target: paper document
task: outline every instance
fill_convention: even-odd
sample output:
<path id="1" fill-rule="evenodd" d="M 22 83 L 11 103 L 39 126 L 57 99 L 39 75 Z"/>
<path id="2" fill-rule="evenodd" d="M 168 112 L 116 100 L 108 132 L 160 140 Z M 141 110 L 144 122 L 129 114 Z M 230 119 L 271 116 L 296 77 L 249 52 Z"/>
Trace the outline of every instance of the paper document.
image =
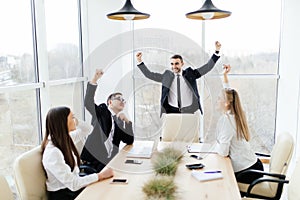
<path id="1" fill-rule="evenodd" d="M 202 143 L 200 144 L 196 144 L 188 145 L 187 147 L 187 151 L 190 153 L 216 153 L 214 145 L 207 143 Z"/>
<path id="2" fill-rule="evenodd" d="M 223 178 L 222 172 L 221 171 L 209 170 L 205 171 L 201 171 L 193 170 L 192 172 L 192 176 L 198 180 L 201 181 L 205 181 L 219 179 Z"/>
<path id="3" fill-rule="evenodd" d="M 155 141 L 135 141 L 131 150 L 128 152 L 127 157 L 147 158 L 151 158 L 153 150 L 154 142 Z"/>

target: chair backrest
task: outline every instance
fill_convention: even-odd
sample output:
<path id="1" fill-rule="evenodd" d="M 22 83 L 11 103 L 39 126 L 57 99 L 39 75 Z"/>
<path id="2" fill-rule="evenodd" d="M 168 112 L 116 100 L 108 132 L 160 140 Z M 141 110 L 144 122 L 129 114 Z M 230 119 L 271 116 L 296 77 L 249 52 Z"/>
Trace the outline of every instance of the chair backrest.
<path id="1" fill-rule="evenodd" d="M 271 153 L 271 157 L 270 161 L 269 170 L 270 173 L 284 174 L 285 175 L 287 171 L 291 158 L 293 154 L 294 146 L 294 141 L 292 136 L 288 132 L 284 132 L 279 134 L 278 133 L 277 139 Z M 270 188 L 272 191 L 276 191 L 277 189 L 278 184 L 272 183 L 270 183 Z"/>
<path id="2" fill-rule="evenodd" d="M 297 161 L 293 172 L 291 176 L 290 181 L 288 185 L 288 199 L 291 200 L 299 200 L 300 198 L 300 191 L 299 187 L 300 183 L 300 158 L 298 158 L 298 161 Z"/>
<path id="3" fill-rule="evenodd" d="M 200 124 L 200 117 L 198 113 L 194 114 L 166 114 L 164 117 L 162 129 L 162 141 L 171 141 L 190 142 L 199 142 Z"/>
<path id="4" fill-rule="evenodd" d="M 12 200 L 14 199 L 13 194 L 13 193 L 10 188 L 5 177 L 4 176 L 0 176 L 0 199 L 3 200 Z"/>
<path id="5" fill-rule="evenodd" d="M 292 135 L 287 132 L 282 132 L 284 133 L 280 133 L 277 137 L 277 139 L 271 153 L 271 157 L 269 169 L 270 173 L 286 174 L 286 172 L 292 156 L 294 148 L 294 141 Z"/>
<path id="6" fill-rule="evenodd" d="M 42 163 L 42 153 L 41 146 L 38 146 L 29 151 L 24 153 L 18 157 L 15 161 L 14 166 L 14 173 L 15 177 L 16 187 L 22 200 L 47 200 L 46 183 L 46 175 Z"/>

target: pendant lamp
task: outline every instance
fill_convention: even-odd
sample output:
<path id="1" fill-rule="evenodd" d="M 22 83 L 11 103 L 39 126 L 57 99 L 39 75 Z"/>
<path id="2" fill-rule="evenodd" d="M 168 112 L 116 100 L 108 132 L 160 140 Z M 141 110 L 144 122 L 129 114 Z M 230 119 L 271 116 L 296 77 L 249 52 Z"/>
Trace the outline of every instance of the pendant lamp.
<path id="1" fill-rule="evenodd" d="M 107 16 L 109 19 L 116 20 L 137 20 L 146 19 L 150 17 L 150 15 L 149 14 L 140 12 L 134 8 L 130 0 L 126 0 L 125 4 L 124 5 L 119 11 L 107 14 Z"/>
<path id="2" fill-rule="evenodd" d="M 186 14 L 186 17 L 191 19 L 204 20 L 218 19 L 227 17 L 231 15 L 231 12 L 222 10 L 219 9 L 214 6 L 211 0 L 205 0 L 204 4 L 203 5 L 200 9 L 193 12 L 190 12 Z"/>

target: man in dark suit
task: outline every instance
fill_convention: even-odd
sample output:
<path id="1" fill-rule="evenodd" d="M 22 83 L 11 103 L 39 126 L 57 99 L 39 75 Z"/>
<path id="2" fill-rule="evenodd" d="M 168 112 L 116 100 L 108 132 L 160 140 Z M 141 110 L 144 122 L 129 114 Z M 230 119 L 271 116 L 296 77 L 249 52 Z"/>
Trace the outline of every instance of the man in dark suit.
<path id="1" fill-rule="evenodd" d="M 166 69 L 163 74 L 159 73 L 151 72 L 147 67 L 142 61 L 142 53 L 140 52 L 136 54 L 137 66 L 146 77 L 157 82 L 162 82 L 161 103 L 161 113 L 193 113 L 199 109 L 201 113 L 203 113 L 200 102 L 200 97 L 198 92 L 196 80 L 207 73 L 212 69 L 219 58 L 219 52 L 222 45 L 216 40 L 215 45 L 216 50 L 215 52 L 207 63 L 200 67 L 196 69 L 189 68 L 182 70 L 184 63 L 182 57 L 179 55 L 175 55 L 171 57 L 171 63 L 172 71 Z"/>
<path id="2" fill-rule="evenodd" d="M 123 98 L 121 93 L 114 93 L 110 95 L 107 100 L 107 105 L 103 103 L 97 106 L 94 101 L 95 92 L 97 88 L 97 81 L 103 76 L 103 70 L 97 69 L 95 74 L 92 80 L 87 84 L 87 88 L 84 103 L 86 108 L 92 116 L 91 122 L 94 127 L 92 133 L 88 137 L 86 141 L 85 145 L 81 154 L 81 158 L 85 164 L 90 166 L 99 171 L 118 153 L 119 149 L 119 145 L 121 141 L 127 144 L 133 144 L 134 138 L 132 126 L 132 122 L 128 120 L 124 113 L 122 113 L 126 102 Z"/>

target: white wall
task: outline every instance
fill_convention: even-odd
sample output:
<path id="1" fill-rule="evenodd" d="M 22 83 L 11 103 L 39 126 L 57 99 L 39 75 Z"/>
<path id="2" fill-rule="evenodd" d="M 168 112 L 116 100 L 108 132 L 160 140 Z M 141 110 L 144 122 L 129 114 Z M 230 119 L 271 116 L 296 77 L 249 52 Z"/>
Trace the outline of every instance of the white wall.
<path id="1" fill-rule="evenodd" d="M 277 110 L 276 129 L 278 134 L 282 131 L 287 131 L 291 133 L 294 137 L 297 142 L 297 146 L 295 150 L 296 155 L 295 157 L 299 156 L 299 138 L 299 123 L 298 117 L 299 113 L 299 104 L 298 100 L 299 92 L 299 85 L 300 65 L 298 60 L 299 56 L 300 40 L 299 38 L 300 34 L 299 17 L 300 1 L 296 0 L 283 0 L 283 10 L 281 41 L 280 49 L 279 70 L 280 80 L 279 78 L 278 99 Z"/>

